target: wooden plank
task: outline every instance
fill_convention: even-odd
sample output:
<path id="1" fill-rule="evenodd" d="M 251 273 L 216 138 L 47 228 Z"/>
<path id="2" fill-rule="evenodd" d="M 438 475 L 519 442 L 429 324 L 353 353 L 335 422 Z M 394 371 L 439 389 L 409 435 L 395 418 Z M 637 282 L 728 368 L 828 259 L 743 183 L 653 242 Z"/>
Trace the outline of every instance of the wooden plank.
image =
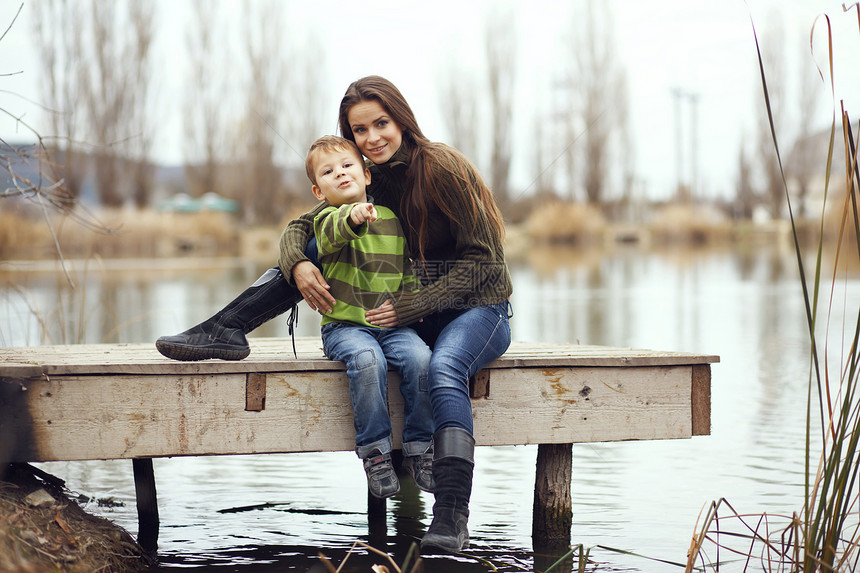
<path id="1" fill-rule="evenodd" d="M 290 338 L 272 338 L 250 339 L 251 355 L 243 361 L 210 360 L 197 362 L 181 362 L 168 359 L 160 355 L 152 344 L 98 344 L 0 348 L 0 376 L 24 378 L 70 374 L 165 374 L 188 375 L 202 374 L 264 372 L 327 371 L 344 369 L 342 363 L 329 361 L 324 357 L 319 338 L 304 337 L 296 340 L 298 358 L 293 357 Z M 718 356 L 582 345 L 514 342 L 503 356 L 491 364 L 489 368 L 612 366 L 622 367 L 718 363 Z"/>
<path id="2" fill-rule="evenodd" d="M 711 369 L 709 364 L 697 365 L 692 366 L 691 403 L 692 429 L 692 435 L 709 435 L 711 428 Z"/>
<path id="3" fill-rule="evenodd" d="M 351 408 L 342 391 L 342 373 L 298 373 L 288 377 L 272 373 L 267 376 L 267 408 L 261 412 L 246 411 L 246 375 L 155 377 L 116 376 L 65 377 L 30 383 L 30 409 L 34 421 L 32 430 L 36 448 L 35 459 L 46 460 L 106 459 L 162 456 L 333 450 L 352 449 L 354 440 Z"/>
<path id="4" fill-rule="evenodd" d="M 247 411 L 247 375 L 240 373 L 186 376 L 67 376 L 29 381 L 23 402 L 32 421 L 30 431 L 14 455 L 15 461 L 40 461 L 202 455 L 354 450 L 354 429 L 346 375 L 341 371 L 266 373 L 266 405 L 262 411 Z M 475 435 L 478 445 L 505 445 L 675 438 L 691 437 L 692 366 L 673 367 L 504 369 L 494 370 L 488 396 L 473 400 Z M 389 374 L 389 402 L 395 447 L 399 447 L 403 421 L 403 404 L 397 374 Z"/>
<path id="5" fill-rule="evenodd" d="M 266 408 L 260 411 L 246 411 L 246 375 L 226 374 L 218 376 L 143 377 L 133 376 L 56 377 L 50 380 L 35 380 L 30 383 L 26 393 L 26 410 L 32 417 L 30 432 L 11 457 L 18 461 L 46 461 L 199 455 L 353 450 L 355 434 L 345 372 L 313 372 L 309 373 L 270 373 L 266 375 Z M 395 448 L 399 447 L 403 424 L 403 402 L 399 392 L 399 377 L 392 372 L 389 376 L 389 403 Z"/>
<path id="6" fill-rule="evenodd" d="M 676 367 L 594 368 L 501 369 L 493 371 L 489 398 L 472 400 L 476 442 L 481 445 L 507 445 L 594 442 L 625 440 L 691 438 L 691 366 Z"/>

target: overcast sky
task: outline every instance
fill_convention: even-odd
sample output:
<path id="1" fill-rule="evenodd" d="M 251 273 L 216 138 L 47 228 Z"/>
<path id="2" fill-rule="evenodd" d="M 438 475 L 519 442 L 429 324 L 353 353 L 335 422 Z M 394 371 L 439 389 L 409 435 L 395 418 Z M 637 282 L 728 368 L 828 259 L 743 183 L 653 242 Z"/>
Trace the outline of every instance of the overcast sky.
<path id="1" fill-rule="evenodd" d="M 796 91 L 802 63 L 802 48 L 818 15 L 825 13 L 831 17 L 836 53 L 843 61 L 837 63 L 837 99 L 843 99 L 855 119 L 860 116 L 860 39 L 856 9 L 844 14 L 841 1 L 825 0 L 725 0 L 610 0 L 618 58 L 628 77 L 635 166 L 642 190 L 655 199 L 671 195 L 678 173 L 673 88 L 698 96 L 698 170 L 703 194 L 729 196 L 733 191 L 739 145 L 755 136 L 756 107 L 763 104 L 750 16 L 761 38 L 780 25 L 785 29 L 789 91 Z M 586 0 L 517 2 L 481 0 L 439 0 L 435 2 L 379 0 L 370 4 L 343 0 L 287 2 L 285 33 L 291 39 L 317 34 L 327 46 L 326 66 L 329 117 L 324 132 L 335 132 L 338 100 L 349 83 L 360 76 L 379 73 L 393 81 L 409 100 L 426 135 L 444 142 L 448 136 L 441 120 L 437 82 L 455 54 L 459 66 L 479 69 L 480 38 L 487 12 L 509 8 L 516 10 L 518 67 L 514 141 L 514 191 L 527 192 L 534 176 L 533 158 L 528 153 L 536 109 L 546 105 L 545 87 L 562 66 L 569 65 L 557 52 L 557 38 Z M 182 97 L 187 74 L 182 54 L 189 11 L 182 0 L 158 0 L 158 96 L 164 119 L 159 122 L 154 153 L 157 162 L 172 164 L 182 163 Z M 46 134 L 48 125 L 35 102 L 40 102 L 39 76 L 32 22 L 32 0 L 26 0 L 20 17 L 0 43 L 0 87 L 0 107 Z M 683 177 L 688 178 L 692 168 L 690 118 L 692 106 L 685 104 Z M 27 132 L 6 116 L 0 118 L 0 134 L 5 140 L 26 137 Z M 830 125 L 829 85 L 823 83 L 817 124 L 824 128 Z M 0 28 L 6 29 L 21 2 L 6 0 L 0 6 Z M 826 61 L 824 20 L 816 24 L 816 56 L 822 66 Z M 240 14 L 242 2 L 224 0 L 223 11 Z M 812 56 L 806 56 L 805 73 L 815 74 Z M 238 75 L 240 70 L 225 68 L 223 73 Z"/>

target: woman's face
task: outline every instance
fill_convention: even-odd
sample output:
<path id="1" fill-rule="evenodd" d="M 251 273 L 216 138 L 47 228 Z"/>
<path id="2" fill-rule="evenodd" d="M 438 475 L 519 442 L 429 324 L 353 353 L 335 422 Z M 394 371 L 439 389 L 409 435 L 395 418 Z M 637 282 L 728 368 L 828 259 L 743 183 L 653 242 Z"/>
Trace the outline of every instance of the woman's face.
<path id="1" fill-rule="evenodd" d="M 382 105 L 376 100 L 366 100 L 353 105 L 349 110 L 347 116 L 355 141 L 361 151 L 365 156 L 376 164 L 382 164 L 389 160 L 400 147 L 402 142 L 402 129 L 391 117 Z"/>

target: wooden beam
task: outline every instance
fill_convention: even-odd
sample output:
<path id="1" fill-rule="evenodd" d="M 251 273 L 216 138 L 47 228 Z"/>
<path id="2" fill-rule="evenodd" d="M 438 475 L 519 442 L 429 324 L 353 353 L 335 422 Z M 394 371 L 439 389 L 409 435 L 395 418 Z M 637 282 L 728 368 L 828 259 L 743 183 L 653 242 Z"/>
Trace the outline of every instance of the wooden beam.
<path id="1" fill-rule="evenodd" d="M 480 445 L 558 444 L 646 439 L 667 439 L 688 438 L 692 435 L 690 404 L 691 371 L 689 366 L 658 366 L 654 367 L 505 368 L 493 370 L 489 399 L 472 402 L 476 443 Z"/>
<path id="2" fill-rule="evenodd" d="M 246 379 L 246 397 L 245 410 L 259 412 L 265 409 L 266 397 L 266 373 L 258 373 L 248 373 Z"/>
<path id="3" fill-rule="evenodd" d="M 310 372 L 270 372 L 261 377 L 240 373 L 168 376 L 164 375 L 58 376 L 29 381 L 21 404 L 29 420 L 29 430 L 20 437 L 29 443 L 16 446 L 13 461 L 49 461 L 174 456 L 279 453 L 310 451 L 349 451 L 354 449 L 354 430 L 345 371 L 314 371 Z M 542 368 L 509 368 L 492 370 L 488 396 L 472 401 L 477 445 L 507 445 L 687 438 L 694 434 L 691 421 L 696 420 L 696 433 L 709 432 L 709 369 L 706 365 L 691 371 L 691 366 Z M 398 448 L 404 413 L 397 374 L 389 374 L 389 410 L 392 418 L 394 448 Z"/>
<path id="4" fill-rule="evenodd" d="M 489 396 L 490 388 L 490 369 L 482 369 L 469 379 L 470 391 L 470 397 L 473 399 L 487 398 Z"/>
<path id="5" fill-rule="evenodd" d="M 703 435 L 710 435 L 711 429 L 711 371 L 710 364 L 703 364 L 692 366 L 691 398 L 692 436 Z"/>
<path id="6" fill-rule="evenodd" d="M 4 384 L 6 410 L 0 421 L 8 438 L 0 444 L 0 456 L 12 461 L 44 461 L 353 450 L 354 431 L 346 377 L 342 364 L 325 359 L 316 340 L 299 341 L 300 359 L 289 358 L 287 339 L 260 339 L 253 343 L 252 356 L 242 361 L 176 362 L 161 357 L 150 345 L 79 345 L 25 348 L 0 348 L 0 379 Z M 718 357 L 612 348 L 514 343 L 506 354 L 473 377 L 471 388 L 477 445 L 543 444 L 648 439 L 685 438 L 710 432 L 710 365 Z M 403 405 L 396 373 L 389 373 L 389 409 L 392 419 L 394 448 L 398 448 L 403 419 Z"/>

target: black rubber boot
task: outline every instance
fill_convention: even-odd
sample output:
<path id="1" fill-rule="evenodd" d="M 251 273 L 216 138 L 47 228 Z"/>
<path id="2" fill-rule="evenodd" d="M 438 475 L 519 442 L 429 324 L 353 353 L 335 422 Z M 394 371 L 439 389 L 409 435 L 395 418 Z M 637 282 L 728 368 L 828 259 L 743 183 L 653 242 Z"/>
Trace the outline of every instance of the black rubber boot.
<path id="1" fill-rule="evenodd" d="M 451 553 L 456 553 L 469 546 L 469 536 L 467 526 L 474 465 L 474 440 L 470 433 L 462 428 L 449 427 L 436 432 L 433 437 L 434 447 L 433 473 L 435 484 L 435 503 L 433 507 L 433 519 L 421 542 L 421 549 L 439 549 Z"/>
<path id="2" fill-rule="evenodd" d="M 257 281 L 221 310 L 207 320 L 180 334 L 160 337 L 156 342 L 156 347 L 162 355 L 175 360 L 186 361 L 195 361 L 207 359 L 242 360 L 250 354 L 250 348 L 245 335 L 265 322 L 285 312 L 303 299 L 300 292 L 289 284 L 278 267 L 267 270 Z"/>

